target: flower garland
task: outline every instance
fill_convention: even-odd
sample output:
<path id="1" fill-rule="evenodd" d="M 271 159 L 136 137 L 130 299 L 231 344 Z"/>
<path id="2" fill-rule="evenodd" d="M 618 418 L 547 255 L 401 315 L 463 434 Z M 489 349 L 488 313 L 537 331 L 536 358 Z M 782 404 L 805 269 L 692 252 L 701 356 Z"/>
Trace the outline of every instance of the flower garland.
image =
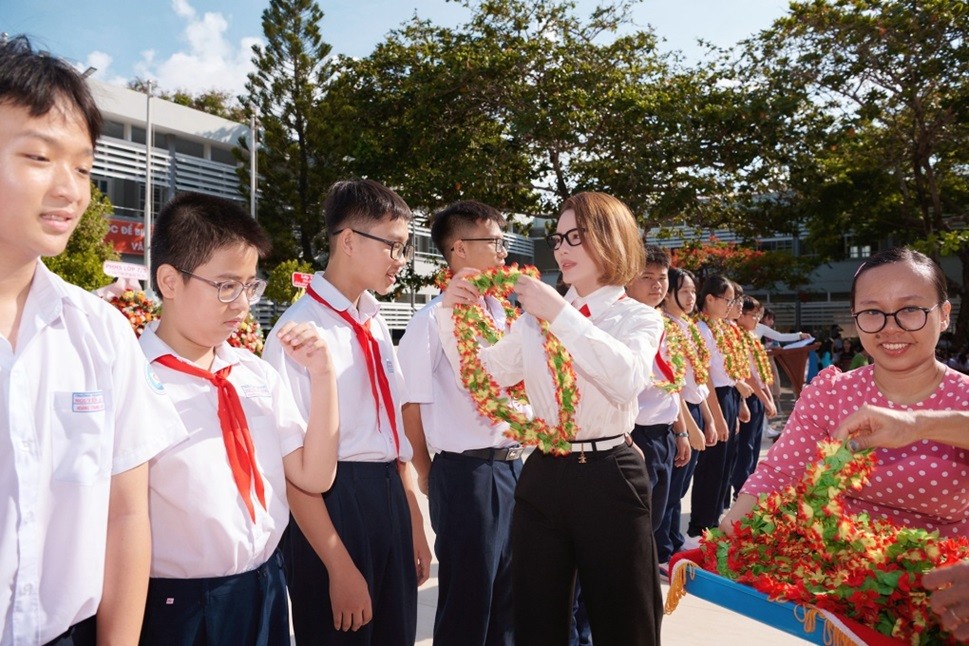
<path id="1" fill-rule="evenodd" d="M 867 514 L 846 514 L 841 501 L 846 491 L 862 489 L 876 465 L 872 450 L 855 453 L 839 442 L 820 442 L 817 462 L 809 466 L 800 481 L 776 493 L 761 495 L 751 513 L 733 524 L 733 537 L 716 529 L 707 531 L 701 542 L 704 567 L 732 580 L 750 585 L 771 597 L 838 613 L 855 619 L 884 634 L 915 644 L 957 642 L 943 631 L 930 607 L 921 583 L 922 574 L 932 568 L 952 564 L 969 557 L 969 540 L 965 537 L 940 538 L 937 532 L 896 526 L 886 520 L 870 518 Z"/>
<path id="2" fill-rule="evenodd" d="M 137 337 L 140 337 L 147 325 L 160 317 L 160 307 L 142 291 L 129 291 L 106 298 L 107 302 L 114 306 L 125 315 Z"/>
<path id="3" fill-rule="evenodd" d="M 688 317 L 676 318 L 667 313 L 666 316 L 681 326 L 685 327 L 689 337 L 688 342 L 684 344 L 683 348 L 686 358 L 690 363 L 694 373 L 694 380 L 697 385 L 704 385 L 708 382 L 711 356 L 708 348 L 695 322 Z"/>
<path id="4" fill-rule="evenodd" d="M 685 385 L 686 367 L 687 357 L 689 352 L 687 339 L 680 326 L 668 317 L 664 317 L 664 334 L 663 341 L 658 351 L 665 355 L 673 373 L 672 380 L 654 380 L 652 386 L 670 394 L 680 392 Z"/>
<path id="5" fill-rule="evenodd" d="M 504 334 L 504 331 L 498 329 L 492 317 L 487 314 L 483 306 L 479 303 L 464 306 L 472 309 L 468 314 L 469 319 L 473 322 L 479 335 L 492 345 L 496 344 Z M 521 315 L 521 311 L 511 303 L 508 297 L 509 291 L 503 293 L 498 290 L 492 290 L 488 295 L 498 301 L 504 311 L 506 330 L 510 328 L 513 322 Z M 505 388 L 506 393 L 518 402 L 528 402 L 523 381 Z M 453 271 L 446 267 L 438 272 L 434 278 L 434 283 L 443 293 L 453 276 Z M 512 269 L 517 268 L 517 264 L 512 263 Z"/>
<path id="6" fill-rule="evenodd" d="M 559 340 L 549 332 L 547 321 L 540 321 L 548 367 L 553 378 L 559 415 L 558 426 L 553 426 L 541 418 L 528 419 L 522 412 L 509 406 L 507 397 L 503 396 L 502 390 L 484 368 L 478 356 L 481 327 L 480 319 L 485 318 L 480 305 L 458 305 L 454 306 L 452 315 L 460 360 L 460 378 L 473 399 L 480 414 L 494 423 L 506 422 L 509 427 L 504 435 L 525 445 L 536 445 L 542 452 L 562 455 L 570 452 L 570 443 L 578 430 L 574 415 L 580 398 L 571 357 Z M 538 277 L 538 271 L 532 267 L 518 269 L 517 265 L 493 267 L 467 279 L 483 294 L 505 300 L 521 274 Z"/>
<path id="7" fill-rule="evenodd" d="M 753 332 L 748 332 L 749 337 L 749 347 L 759 376 L 761 381 L 765 386 L 769 386 L 773 383 L 774 379 L 767 352 L 762 342 L 755 336 Z"/>
<path id="8" fill-rule="evenodd" d="M 725 371 L 728 376 L 735 381 L 741 381 L 750 376 L 750 367 L 749 354 L 742 335 L 738 332 L 738 327 L 721 319 L 715 319 L 700 313 L 698 320 L 705 322 L 711 331 L 718 350 L 723 358 Z"/>
<path id="9" fill-rule="evenodd" d="M 246 349 L 260 357 L 264 347 L 264 336 L 260 324 L 250 311 L 246 317 L 227 339 L 227 342 L 234 347 Z"/>

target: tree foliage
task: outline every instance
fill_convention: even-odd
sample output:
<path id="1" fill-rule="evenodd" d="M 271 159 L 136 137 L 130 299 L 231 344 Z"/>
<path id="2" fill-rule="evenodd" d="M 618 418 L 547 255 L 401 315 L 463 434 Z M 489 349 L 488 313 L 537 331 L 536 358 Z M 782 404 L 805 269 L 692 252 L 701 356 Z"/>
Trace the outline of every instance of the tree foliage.
<path id="1" fill-rule="evenodd" d="M 811 246 L 825 259 L 844 256 L 846 234 L 871 243 L 919 244 L 937 258 L 948 250 L 961 262 L 961 281 L 952 281 L 951 290 L 969 303 L 969 245 L 957 233 L 966 228 L 969 213 L 969 4 L 952 0 L 816 0 L 791 3 L 790 13 L 748 44 L 746 70 L 792 100 L 794 117 L 812 125 L 808 149 L 791 144 L 766 149 L 765 164 L 775 165 L 788 176 L 782 201 L 808 225 Z M 969 307 L 962 307 L 956 333 L 964 340 L 969 332 Z"/>
<path id="2" fill-rule="evenodd" d="M 346 174 L 345 154 L 334 142 L 342 136 L 343 123 L 332 117 L 328 104 L 323 100 L 337 67 L 329 56 L 331 48 L 322 38 L 320 29 L 323 13 L 313 0 L 272 0 L 262 14 L 262 26 L 267 44 L 253 46 L 255 70 L 248 76 L 247 89 L 251 103 L 255 108 L 260 130 L 258 170 L 263 191 L 258 203 L 258 219 L 271 235 L 274 248 L 271 263 L 292 257 L 311 262 L 326 245 L 318 236 L 323 227 L 322 206 L 329 185 Z M 249 194 L 249 167 L 243 164 L 238 170 L 244 193 Z"/>
<path id="3" fill-rule="evenodd" d="M 111 281 L 103 272 L 103 263 L 107 260 L 117 260 L 119 256 L 112 246 L 103 240 L 109 229 L 108 217 L 113 213 L 113 206 L 105 195 L 92 185 L 92 195 L 90 204 L 83 214 L 64 251 L 57 256 L 44 259 L 45 265 L 55 273 L 67 281 L 89 291 L 98 288 Z"/>
<path id="4" fill-rule="evenodd" d="M 268 282 L 265 294 L 268 299 L 279 304 L 289 304 L 294 302 L 300 291 L 292 285 L 292 276 L 294 272 L 313 273 L 314 269 L 311 263 L 294 259 L 289 259 L 278 264 L 269 272 Z"/>
<path id="5" fill-rule="evenodd" d="M 228 91 L 216 89 L 212 89 L 194 94 L 184 89 L 171 90 L 161 89 L 156 89 L 153 96 L 216 116 L 236 122 L 245 122 L 248 117 L 236 98 Z M 147 94 L 149 81 L 139 77 L 127 82 L 127 88 Z"/>

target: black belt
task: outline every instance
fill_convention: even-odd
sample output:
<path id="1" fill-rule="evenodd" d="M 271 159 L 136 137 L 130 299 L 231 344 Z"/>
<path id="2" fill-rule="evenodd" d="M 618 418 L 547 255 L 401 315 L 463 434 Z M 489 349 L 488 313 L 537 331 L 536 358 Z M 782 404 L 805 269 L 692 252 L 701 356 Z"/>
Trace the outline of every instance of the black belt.
<path id="1" fill-rule="evenodd" d="M 518 459 L 523 455 L 524 447 L 520 446 L 511 446 L 513 447 L 497 448 L 471 449 L 460 452 L 458 455 L 492 461 L 513 461 Z"/>

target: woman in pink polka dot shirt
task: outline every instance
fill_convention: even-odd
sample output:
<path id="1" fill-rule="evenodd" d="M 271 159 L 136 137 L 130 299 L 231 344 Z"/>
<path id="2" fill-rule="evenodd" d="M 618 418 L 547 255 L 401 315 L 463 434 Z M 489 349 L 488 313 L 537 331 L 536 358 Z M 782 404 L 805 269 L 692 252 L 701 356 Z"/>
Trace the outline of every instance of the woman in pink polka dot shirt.
<path id="1" fill-rule="evenodd" d="M 860 267 L 852 284 L 851 301 L 860 341 L 872 358 L 872 364 L 844 374 L 832 366 L 821 372 L 802 393 L 782 435 L 745 485 L 736 503 L 721 523 L 721 528 L 730 533 L 730 524 L 750 512 L 758 495 L 779 489 L 801 477 L 807 463 L 814 460 L 818 441 L 833 437 L 841 422 L 865 404 L 903 411 L 964 411 L 969 409 L 969 378 L 935 359 L 935 347 L 941 333 L 948 327 L 951 306 L 947 299 L 945 276 L 939 267 L 923 254 L 900 247 L 877 253 Z M 869 484 L 860 491 L 846 494 L 846 511 L 888 518 L 897 524 L 939 531 L 941 535 L 969 536 L 969 427 L 958 433 L 940 427 L 905 445 L 876 449 L 877 465 Z"/>

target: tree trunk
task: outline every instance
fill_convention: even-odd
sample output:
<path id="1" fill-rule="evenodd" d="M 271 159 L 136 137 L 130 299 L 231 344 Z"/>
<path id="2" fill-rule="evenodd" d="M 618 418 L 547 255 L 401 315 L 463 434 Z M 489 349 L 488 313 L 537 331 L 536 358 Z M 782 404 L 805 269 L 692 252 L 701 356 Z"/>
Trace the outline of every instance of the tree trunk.
<path id="1" fill-rule="evenodd" d="M 961 286 L 957 287 L 958 291 L 951 296 L 959 295 L 960 299 L 960 310 L 956 322 L 955 334 L 956 338 L 956 348 L 965 348 L 969 339 L 969 248 L 965 246 L 956 251 L 956 257 L 961 261 Z"/>

